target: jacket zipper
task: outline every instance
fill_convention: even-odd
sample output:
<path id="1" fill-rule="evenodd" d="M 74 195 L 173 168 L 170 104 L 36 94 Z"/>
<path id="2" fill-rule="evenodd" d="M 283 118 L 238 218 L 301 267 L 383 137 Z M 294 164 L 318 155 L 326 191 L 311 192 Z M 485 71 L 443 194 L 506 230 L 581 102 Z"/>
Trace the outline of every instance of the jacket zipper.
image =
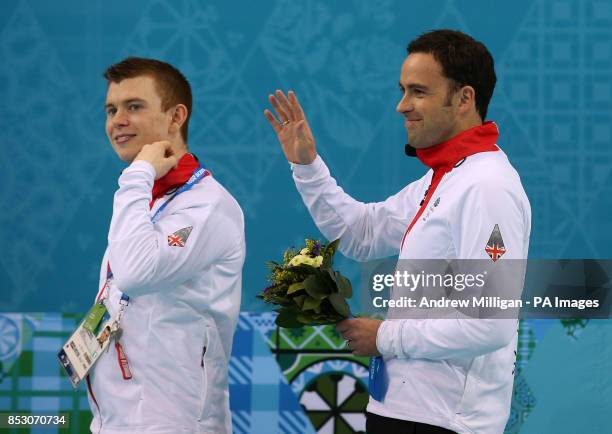
<path id="1" fill-rule="evenodd" d="M 203 420 L 203 415 L 206 403 L 206 390 L 208 386 L 207 382 L 205 358 L 207 349 L 209 336 L 208 331 L 208 326 L 205 326 L 205 332 L 204 341 L 202 346 L 201 363 L 201 372 L 202 378 L 201 389 L 201 399 L 200 412 L 198 416 L 198 420 L 201 421 Z"/>
<path id="2" fill-rule="evenodd" d="M 426 191 L 423 199 L 420 203 L 417 212 L 406 230 L 401 242 L 400 247 L 400 253 L 403 248 L 404 242 L 407 236 L 420 217 L 422 215 L 435 191 L 444 176 L 449 170 L 439 169 L 433 172 L 431 184 Z"/>
<path id="3" fill-rule="evenodd" d="M 100 420 L 100 424 L 99 428 L 98 433 L 100 433 L 102 429 L 102 417 L 100 409 L 100 407 L 95 396 L 93 392 L 93 389 L 91 383 L 90 376 L 88 375 L 87 374 L 86 379 L 88 392 L 92 399 L 96 407 L 98 412 L 98 416 Z"/>

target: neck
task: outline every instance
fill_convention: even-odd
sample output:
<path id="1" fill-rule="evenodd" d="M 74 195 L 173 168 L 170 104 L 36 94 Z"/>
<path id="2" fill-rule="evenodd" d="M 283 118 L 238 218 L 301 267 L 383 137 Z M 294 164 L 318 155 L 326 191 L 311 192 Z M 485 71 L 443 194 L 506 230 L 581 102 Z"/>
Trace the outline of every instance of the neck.
<path id="1" fill-rule="evenodd" d="M 171 142 L 171 148 L 173 155 L 177 157 L 180 160 L 188 151 L 186 144 L 181 140 L 177 142 L 174 142 L 176 141 Z"/>
<path id="2" fill-rule="evenodd" d="M 196 158 L 192 154 L 188 154 L 184 148 L 182 154 L 177 165 L 162 177 L 155 181 L 152 193 L 152 200 L 151 204 L 158 198 L 162 196 L 171 189 L 178 188 L 186 182 L 200 166 Z"/>
<path id="3" fill-rule="evenodd" d="M 473 113 L 460 121 L 455 135 L 457 135 L 464 131 L 468 130 L 475 127 L 483 125 L 483 121 L 478 114 Z"/>
<path id="4" fill-rule="evenodd" d="M 473 115 L 460 120 L 457 124 L 453 131 L 445 141 L 444 139 L 441 143 L 448 141 L 462 133 L 475 127 L 480 126 L 484 123 L 483 122 L 478 115 Z M 440 143 L 437 143 L 431 146 L 437 146 Z"/>
<path id="5" fill-rule="evenodd" d="M 492 122 L 486 122 L 483 124 L 479 124 L 467 130 L 462 131 L 457 135 L 448 140 L 428 148 L 418 149 L 414 152 L 421 162 L 427 166 L 435 170 L 441 169 L 445 171 L 449 170 L 460 160 L 476 153 L 500 150 L 496 144 L 499 132 L 496 125 Z"/>

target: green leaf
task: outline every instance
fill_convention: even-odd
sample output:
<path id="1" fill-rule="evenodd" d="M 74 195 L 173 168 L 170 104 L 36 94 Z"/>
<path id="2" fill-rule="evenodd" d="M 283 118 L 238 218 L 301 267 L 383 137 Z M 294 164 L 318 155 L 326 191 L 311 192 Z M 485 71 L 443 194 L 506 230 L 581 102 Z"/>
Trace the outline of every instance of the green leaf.
<path id="1" fill-rule="evenodd" d="M 305 295 L 300 295 L 293 297 L 293 300 L 296 305 L 301 309 L 303 308 L 304 300 L 305 300 L 307 296 Z"/>
<path id="2" fill-rule="evenodd" d="M 335 280 L 337 284 L 339 291 L 339 292 L 345 299 L 347 298 L 351 298 L 352 296 L 352 287 L 351 283 L 346 277 L 342 276 L 339 272 L 335 272 L 336 278 Z"/>
<path id="3" fill-rule="evenodd" d="M 349 307 L 344 298 L 340 293 L 334 293 L 329 295 L 328 299 L 336 312 L 344 318 L 350 317 L 350 311 Z"/>
<path id="4" fill-rule="evenodd" d="M 335 284 L 336 282 L 336 271 L 335 273 L 331 268 L 327 270 L 327 272 L 329 276 L 333 281 Z"/>
<path id="5" fill-rule="evenodd" d="M 323 253 L 323 260 L 321 268 L 327 269 L 331 268 L 333 261 L 333 257 L 339 245 L 340 239 L 337 239 L 326 246 Z"/>
<path id="6" fill-rule="evenodd" d="M 305 264 L 299 264 L 301 265 L 287 267 L 287 270 L 289 270 L 293 272 L 300 272 L 307 275 L 310 275 L 318 273 L 318 268 Z"/>
<path id="7" fill-rule="evenodd" d="M 280 264 L 274 261 L 267 261 L 265 264 L 266 268 L 267 268 L 271 271 L 272 271 L 280 266 Z"/>
<path id="8" fill-rule="evenodd" d="M 333 317 L 327 316 L 329 315 L 310 314 L 310 312 L 299 313 L 297 318 L 302 324 L 309 325 L 331 324 L 335 324 L 338 320 Z"/>
<path id="9" fill-rule="evenodd" d="M 305 325 L 309 325 L 313 323 L 314 323 L 315 319 L 313 315 L 309 312 L 302 312 L 297 315 L 297 320 L 301 323 Z"/>
<path id="10" fill-rule="evenodd" d="M 321 303 L 322 299 L 318 299 L 311 297 L 306 297 L 306 298 L 302 307 L 302 311 L 312 310 L 319 307 Z"/>
<path id="11" fill-rule="evenodd" d="M 288 295 L 293 293 L 304 289 L 304 283 L 302 282 L 297 282 L 299 283 L 294 283 L 290 285 L 288 289 L 286 294 Z"/>
<path id="12" fill-rule="evenodd" d="M 285 328 L 299 328 L 304 325 L 297 320 L 297 315 L 296 311 L 292 310 L 281 310 L 275 321 L 278 326 Z"/>
<path id="13" fill-rule="evenodd" d="M 303 283 L 306 291 L 310 297 L 312 297 L 321 300 L 327 297 L 331 292 L 329 287 L 325 281 L 318 275 L 311 275 L 306 278 Z"/>

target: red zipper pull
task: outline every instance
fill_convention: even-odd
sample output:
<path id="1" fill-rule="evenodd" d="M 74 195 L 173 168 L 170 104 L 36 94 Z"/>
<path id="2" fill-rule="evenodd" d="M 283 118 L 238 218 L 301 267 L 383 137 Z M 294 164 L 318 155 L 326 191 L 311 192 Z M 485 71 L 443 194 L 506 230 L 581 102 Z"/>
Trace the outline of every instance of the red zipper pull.
<path id="1" fill-rule="evenodd" d="M 127 357 L 120 343 L 117 340 L 115 343 L 115 347 L 118 359 L 119 366 L 121 370 L 122 374 L 124 380 L 129 380 L 133 377 L 129 366 Z"/>

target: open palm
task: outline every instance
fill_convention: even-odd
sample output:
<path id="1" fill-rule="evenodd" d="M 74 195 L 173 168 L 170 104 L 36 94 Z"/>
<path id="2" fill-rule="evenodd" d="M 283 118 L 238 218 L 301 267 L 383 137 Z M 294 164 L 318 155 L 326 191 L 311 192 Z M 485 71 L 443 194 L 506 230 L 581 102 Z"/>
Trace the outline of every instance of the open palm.
<path id="1" fill-rule="evenodd" d="M 274 115 L 268 108 L 263 113 L 276 133 L 284 153 L 288 161 L 298 164 L 310 164 L 317 156 L 315 141 L 301 106 L 295 94 L 290 90 L 287 97 L 282 91 L 277 90 L 274 95 L 269 95 L 269 100 L 275 111 Z"/>

